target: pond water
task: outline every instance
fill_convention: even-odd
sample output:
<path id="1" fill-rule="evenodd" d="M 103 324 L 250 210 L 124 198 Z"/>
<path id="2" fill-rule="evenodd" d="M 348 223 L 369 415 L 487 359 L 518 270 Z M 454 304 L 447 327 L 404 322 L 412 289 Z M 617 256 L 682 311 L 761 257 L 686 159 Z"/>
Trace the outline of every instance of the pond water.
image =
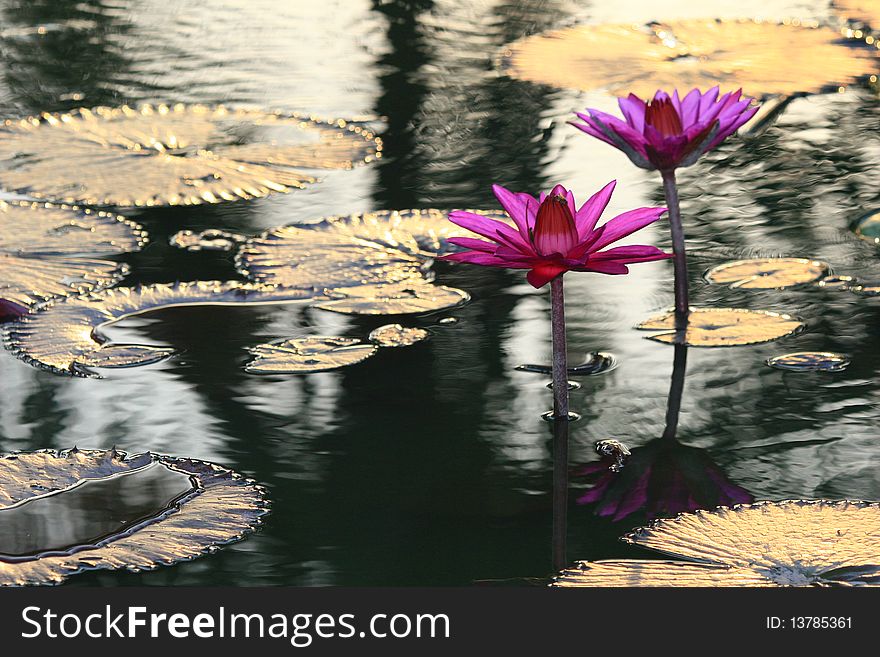
<path id="1" fill-rule="evenodd" d="M 148 367 L 102 371 L 103 380 L 60 377 L 0 353 L 0 452 L 79 446 L 172 454 L 216 462 L 265 484 L 274 507 L 261 532 L 212 556 L 151 573 L 88 573 L 71 579 L 69 585 L 456 585 L 536 582 L 551 573 L 552 433 L 541 415 L 552 405 L 546 375 L 516 370 L 517 365 L 549 363 L 549 294 L 529 288 L 521 273 L 436 264 L 437 283 L 467 290 L 473 300 L 458 309 L 411 318 L 353 317 L 295 306 L 170 308 L 126 320 L 107 331 L 115 341 L 173 347 L 182 355 Z M 657 3 L 547 0 L 328 0 L 320 4 L 271 0 L 0 0 L 0 116 L 16 118 L 46 111 L 141 102 L 219 103 L 367 120 L 384 140 L 384 156 L 376 165 L 322 173 L 322 183 L 285 195 L 215 206 L 125 211 L 148 230 L 152 241 L 142 252 L 122 257 L 132 270 L 122 284 L 238 278 L 230 252 L 189 252 L 168 245 L 178 231 L 216 229 L 251 235 L 290 222 L 371 210 L 428 207 L 495 208 L 491 183 L 536 192 L 560 182 L 584 197 L 615 177 L 620 181 L 607 217 L 632 207 L 663 204 L 659 177 L 634 168 L 623 155 L 565 125 L 575 109 L 614 106 L 606 95 L 558 90 L 501 76 L 491 63 L 504 44 L 528 34 L 581 22 L 639 22 L 705 15 L 828 18 L 825 4 L 776 0 L 705 3 Z M 672 303 L 672 264 L 637 264 L 625 278 L 576 273 L 566 276 L 571 364 L 596 351 L 613 353 L 616 367 L 600 375 L 578 377 L 571 404 L 582 419 L 572 425 L 570 461 L 574 469 L 599 461 L 595 442 L 614 438 L 671 481 L 676 467 L 701 481 L 723 479 L 757 499 L 825 498 L 880 499 L 880 349 L 880 300 L 831 285 L 768 290 L 709 285 L 701 274 L 722 262 L 756 256 L 811 258 L 829 263 L 834 274 L 880 282 L 878 246 L 853 234 L 851 223 L 880 207 L 880 99 L 868 87 L 851 86 L 846 92 L 798 98 L 765 131 L 729 142 L 678 177 L 689 245 L 692 304 L 790 313 L 804 320 L 807 330 L 775 342 L 732 348 L 691 348 L 684 354 L 632 328 Z M 316 335 L 366 336 L 381 325 L 395 322 L 429 330 L 428 339 L 337 371 L 303 375 L 255 375 L 244 371 L 253 345 Z M 568 522 L 569 557 L 583 559 L 650 556 L 616 539 L 645 521 L 650 504 L 619 519 L 596 515 L 596 504 L 576 504 L 590 479 L 574 476 Z M 843 371 L 789 371 L 766 366 L 771 357 L 805 351 L 845 353 L 852 361 Z M 683 457 L 655 458 L 651 444 L 666 432 L 670 381 L 682 385 L 677 431 Z M 671 248 L 663 223 L 642 231 L 639 241 Z"/>

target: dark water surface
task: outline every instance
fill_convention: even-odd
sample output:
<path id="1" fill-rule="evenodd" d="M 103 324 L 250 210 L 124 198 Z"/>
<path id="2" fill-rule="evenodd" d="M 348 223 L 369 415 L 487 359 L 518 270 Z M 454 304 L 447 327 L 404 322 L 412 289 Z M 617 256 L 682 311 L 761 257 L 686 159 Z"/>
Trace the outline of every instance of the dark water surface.
<path id="1" fill-rule="evenodd" d="M 108 332 L 114 340 L 173 346 L 183 355 L 152 367 L 103 372 L 105 380 L 68 379 L 37 370 L 7 354 L 0 354 L 0 451 L 85 447 L 159 452 L 215 461 L 266 484 L 274 509 L 259 534 L 206 558 L 147 574 L 95 573 L 73 577 L 70 585 L 458 585 L 545 577 L 551 570 L 551 432 L 539 416 L 552 404 L 544 375 L 515 371 L 518 364 L 549 362 L 549 294 L 531 289 L 519 273 L 437 265 L 438 282 L 466 289 L 474 300 L 463 308 L 401 322 L 431 329 L 430 339 L 340 371 L 300 376 L 256 376 L 245 373 L 246 347 L 283 338 L 322 335 L 364 336 L 390 318 L 349 317 L 292 306 L 172 308 L 125 321 Z M 145 102 L 204 102 L 294 110 L 326 116 L 374 118 L 386 145 L 382 162 L 352 171 L 332 171 L 310 189 L 247 203 L 126 213 L 149 229 L 152 242 L 143 252 L 126 258 L 133 268 L 125 283 L 236 278 L 230 254 L 176 250 L 167 238 L 182 229 L 218 228 L 250 234 L 292 221 L 385 208 L 493 207 L 492 182 L 535 192 L 560 182 L 585 197 L 614 177 L 620 182 L 608 216 L 633 207 L 663 203 L 659 177 L 634 169 L 622 155 L 564 125 L 575 108 L 614 106 L 611 98 L 549 89 L 498 75 L 491 60 L 504 43 L 523 35 L 581 20 L 641 21 L 699 14 L 694 3 L 673 2 L 660 17 L 646 1 L 627 14 L 614 3 L 530 1 L 333 0 L 317 3 L 264 0 L 8 0 L 0 3 L 0 114 L 7 118 L 84 106 Z M 759 499 L 844 498 L 880 499 L 880 300 L 830 288 L 802 287 L 779 291 L 735 290 L 702 282 L 702 271 L 727 260 L 754 255 L 804 256 L 828 261 L 835 272 L 880 282 L 880 252 L 848 230 L 851 221 L 880 205 L 880 102 L 872 90 L 853 87 L 845 93 L 797 99 L 774 125 L 759 135 L 731 141 L 679 177 L 690 250 L 693 304 L 785 311 L 803 317 L 808 330 L 797 336 L 753 347 L 688 350 L 677 436 L 685 456 L 660 459 L 658 468 L 716 472 Z M 619 366 L 604 375 L 581 378 L 571 406 L 584 417 L 572 427 L 571 463 L 577 466 L 597 461 L 594 442 L 614 437 L 634 451 L 663 436 L 675 349 L 646 339 L 631 327 L 672 302 L 671 263 L 636 265 L 627 277 L 567 276 L 570 359 L 598 350 L 614 353 Z M 643 555 L 616 538 L 646 520 L 644 509 L 617 521 L 595 516 L 593 505 L 572 505 L 569 514 L 569 555 L 584 559 Z M 841 351 L 853 358 L 845 372 L 786 373 L 763 364 L 770 356 L 802 350 Z M 806 2 L 718 3 L 718 14 L 825 16 Z M 639 241 L 670 247 L 665 224 L 644 231 Z M 572 501 L 583 493 L 584 479 L 573 478 Z"/>

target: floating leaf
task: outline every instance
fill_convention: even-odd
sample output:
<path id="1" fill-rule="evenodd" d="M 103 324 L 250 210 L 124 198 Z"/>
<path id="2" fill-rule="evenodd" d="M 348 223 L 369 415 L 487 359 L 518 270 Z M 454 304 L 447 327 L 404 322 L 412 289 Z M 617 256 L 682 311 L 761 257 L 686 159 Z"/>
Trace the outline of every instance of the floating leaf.
<path id="1" fill-rule="evenodd" d="M 37 198 L 92 205 L 135 206 L 192 205 L 252 198 L 303 187 L 315 179 L 296 168 L 325 169 L 350 168 L 359 162 L 367 162 L 380 156 L 381 141 L 359 126 L 340 121 L 324 122 L 311 117 L 196 105 L 180 105 L 82 109 L 64 114 L 45 114 L 16 121 L 7 120 L 0 129 L 0 186 Z"/>
<path id="2" fill-rule="evenodd" d="M 316 304 L 318 308 L 346 313 L 373 314 L 421 313 L 455 306 L 470 298 L 460 290 L 430 285 L 427 269 L 432 258 L 457 249 L 446 241 L 451 237 L 471 234 L 448 221 L 446 212 L 432 209 L 416 210 L 385 211 L 324 219 L 316 223 L 279 227 L 249 241 L 239 252 L 238 265 L 243 274 L 257 282 L 321 291 L 333 300 Z M 505 221 L 510 221 L 503 212 L 480 212 L 486 216 Z"/>
<path id="3" fill-rule="evenodd" d="M 727 284 L 732 288 L 757 289 L 778 289 L 815 282 L 826 275 L 830 267 L 822 261 L 798 258 L 756 258 L 725 263 L 706 271 L 705 278 L 709 283 Z"/>
<path id="4" fill-rule="evenodd" d="M 97 259 L 92 256 L 120 254 L 139 250 L 146 241 L 146 235 L 137 224 L 111 214 L 48 204 L 26 203 L 7 203 L 0 201 L 0 298 L 25 308 L 36 302 L 55 296 L 66 296 L 115 284 L 126 272 L 125 264 Z"/>
<path id="5" fill-rule="evenodd" d="M 801 331 L 805 326 L 799 319 L 785 314 L 734 308 L 691 308 L 684 341 L 679 340 L 675 324 L 675 313 L 671 311 L 651 318 L 638 325 L 637 329 L 663 331 L 649 337 L 650 339 L 670 344 L 680 343 L 698 347 L 740 346 L 772 341 Z"/>
<path id="6" fill-rule="evenodd" d="M 86 570 L 105 569 L 147 570 L 195 558 L 242 538 L 258 526 L 267 507 L 262 489 L 249 480 L 216 465 L 196 460 L 144 454 L 129 457 L 116 451 L 82 451 L 74 449 L 66 452 L 45 451 L 15 454 L 0 459 L 0 587 L 59 583 L 69 576 Z"/>
<path id="7" fill-rule="evenodd" d="M 268 374 L 285 373 L 310 373 L 327 371 L 362 362 L 376 353 L 377 347 L 372 344 L 365 344 L 354 338 L 322 336 L 297 339 L 282 340 L 248 349 L 255 357 L 245 368 L 247 372 Z"/>
<path id="8" fill-rule="evenodd" d="M 880 245 L 880 212 L 875 211 L 863 216 L 854 223 L 852 228 L 859 237 L 874 244 Z"/>
<path id="9" fill-rule="evenodd" d="M 880 295 L 880 284 L 876 283 L 858 283 L 860 284 L 853 285 L 848 288 L 850 291 L 861 296 L 871 297 Z"/>
<path id="10" fill-rule="evenodd" d="M 818 92 L 828 87 L 851 83 L 859 77 L 876 72 L 878 61 L 874 52 L 840 45 L 841 33 L 830 28 L 801 25 L 746 21 L 689 20 L 665 24 L 654 23 L 643 27 L 627 25 L 585 25 L 527 37 L 508 46 L 504 58 L 504 68 L 511 76 L 554 86 L 584 90 L 605 89 L 617 95 L 632 93 L 650 98 L 657 89 L 707 88 L 717 85 L 732 89 L 741 88 L 749 96 L 788 95 L 800 92 Z"/>
<path id="11" fill-rule="evenodd" d="M 802 372 L 815 371 L 838 372 L 845 370 L 851 364 L 851 360 L 847 355 L 831 352 L 797 352 L 773 357 L 767 360 L 768 365 L 777 369 Z"/>
<path id="12" fill-rule="evenodd" d="M 101 332 L 102 328 L 125 318 L 163 308 L 198 305 L 253 305 L 309 301 L 315 297 L 304 291 L 234 282 L 198 281 L 183 283 L 146 285 L 134 288 L 116 288 L 54 301 L 4 327 L 5 338 L 8 345 L 19 357 L 37 366 L 61 374 L 95 377 L 90 367 L 127 367 L 150 364 L 172 355 L 174 350 L 158 347 L 107 343 Z"/>
<path id="13" fill-rule="evenodd" d="M 847 290 L 858 284 L 858 280 L 854 277 L 846 275 L 829 275 L 817 282 L 818 287 L 835 289 L 836 288 Z"/>
<path id="14" fill-rule="evenodd" d="M 412 345 L 427 338 L 429 333 L 425 330 L 420 328 L 406 328 L 398 324 L 391 324 L 374 329 L 369 335 L 369 340 L 381 347 L 399 347 Z"/>
<path id="15" fill-rule="evenodd" d="M 585 361 L 581 364 L 569 367 L 567 371 L 569 376 L 585 376 L 603 373 L 612 369 L 616 366 L 616 359 L 612 354 L 604 352 L 594 352 L 587 354 Z M 523 364 L 514 368 L 519 371 L 542 374 L 545 375 L 552 375 L 552 367 L 548 365 L 528 364 Z"/>
<path id="16" fill-rule="evenodd" d="M 245 236 L 217 229 L 208 229 L 197 233 L 190 230 L 179 231 L 170 238 L 169 243 L 175 247 L 194 252 L 206 250 L 215 251 L 232 251 L 248 240 Z"/>
<path id="17" fill-rule="evenodd" d="M 685 561 L 614 561 L 580 562 L 576 568 L 565 570 L 555 579 L 554 586 L 570 587 L 611 586 L 641 587 L 656 586 L 799 586 L 876 585 L 880 579 L 880 505 L 875 503 L 844 501 L 798 501 L 764 502 L 678 516 L 674 519 L 659 520 L 624 537 L 624 541 L 665 554 Z"/>

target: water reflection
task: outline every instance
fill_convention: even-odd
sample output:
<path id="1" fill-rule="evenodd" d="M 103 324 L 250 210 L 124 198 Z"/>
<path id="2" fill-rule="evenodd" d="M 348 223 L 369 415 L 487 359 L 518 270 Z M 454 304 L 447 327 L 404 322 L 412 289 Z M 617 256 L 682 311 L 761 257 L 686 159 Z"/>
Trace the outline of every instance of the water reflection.
<path id="1" fill-rule="evenodd" d="M 581 504 L 596 504 L 595 511 L 597 515 L 619 521 L 636 512 L 644 512 L 648 518 L 667 517 L 685 512 L 751 502 L 755 499 L 747 490 L 729 480 L 723 470 L 716 465 L 706 450 L 681 444 L 677 438 L 687 364 L 688 346 L 675 345 L 674 363 L 667 406 L 665 427 L 662 436 L 632 450 L 623 467 L 618 469 L 619 459 L 615 456 L 610 456 L 580 469 L 577 474 L 592 477 L 592 487 L 577 500 Z"/>

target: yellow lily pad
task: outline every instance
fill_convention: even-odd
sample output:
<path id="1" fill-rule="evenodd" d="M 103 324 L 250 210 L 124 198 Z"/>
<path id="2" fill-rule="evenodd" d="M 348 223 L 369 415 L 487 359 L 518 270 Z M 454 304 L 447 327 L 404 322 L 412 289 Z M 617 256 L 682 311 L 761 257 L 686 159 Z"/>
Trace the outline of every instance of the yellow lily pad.
<path id="1" fill-rule="evenodd" d="M 755 258 L 725 263 L 707 271 L 704 278 L 711 283 L 727 284 L 732 288 L 755 289 L 778 289 L 815 282 L 827 275 L 830 269 L 827 263 L 815 260 L 799 258 Z"/>
<path id="2" fill-rule="evenodd" d="M 670 344 L 680 343 L 696 347 L 715 347 L 748 345 L 767 342 L 794 334 L 802 330 L 805 326 L 800 320 L 789 315 L 772 312 L 733 308 L 691 308 L 688 323 L 683 341 L 676 330 L 675 315 L 672 311 L 655 316 L 638 325 L 637 329 L 657 331 L 661 332 L 650 336 L 650 339 Z"/>
<path id="3" fill-rule="evenodd" d="M 813 92 L 854 82 L 858 77 L 876 72 L 878 61 L 875 51 L 842 46 L 842 34 L 836 30 L 792 21 L 788 24 L 742 20 L 730 21 L 704 19 L 645 25 L 583 25 L 527 37 L 506 47 L 503 58 L 503 69 L 511 76 L 557 87 L 591 90 L 604 89 L 616 95 L 634 94 L 651 98 L 657 89 L 704 89 L 718 85 L 730 90 L 741 88 L 749 96 L 789 95 L 801 92 Z"/>
<path id="4" fill-rule="evenodd" d="M 289 339 L 257 346 L 248 350 L 256 357 L 245 368 L 247 372 L 268 374 L 287 373 L 311 373 L 332 370 L 362 362 L 376 353 L 377 345 L 366 344 L 355 338 L 328 336 L 319 336 L 297 339 Z"/>

